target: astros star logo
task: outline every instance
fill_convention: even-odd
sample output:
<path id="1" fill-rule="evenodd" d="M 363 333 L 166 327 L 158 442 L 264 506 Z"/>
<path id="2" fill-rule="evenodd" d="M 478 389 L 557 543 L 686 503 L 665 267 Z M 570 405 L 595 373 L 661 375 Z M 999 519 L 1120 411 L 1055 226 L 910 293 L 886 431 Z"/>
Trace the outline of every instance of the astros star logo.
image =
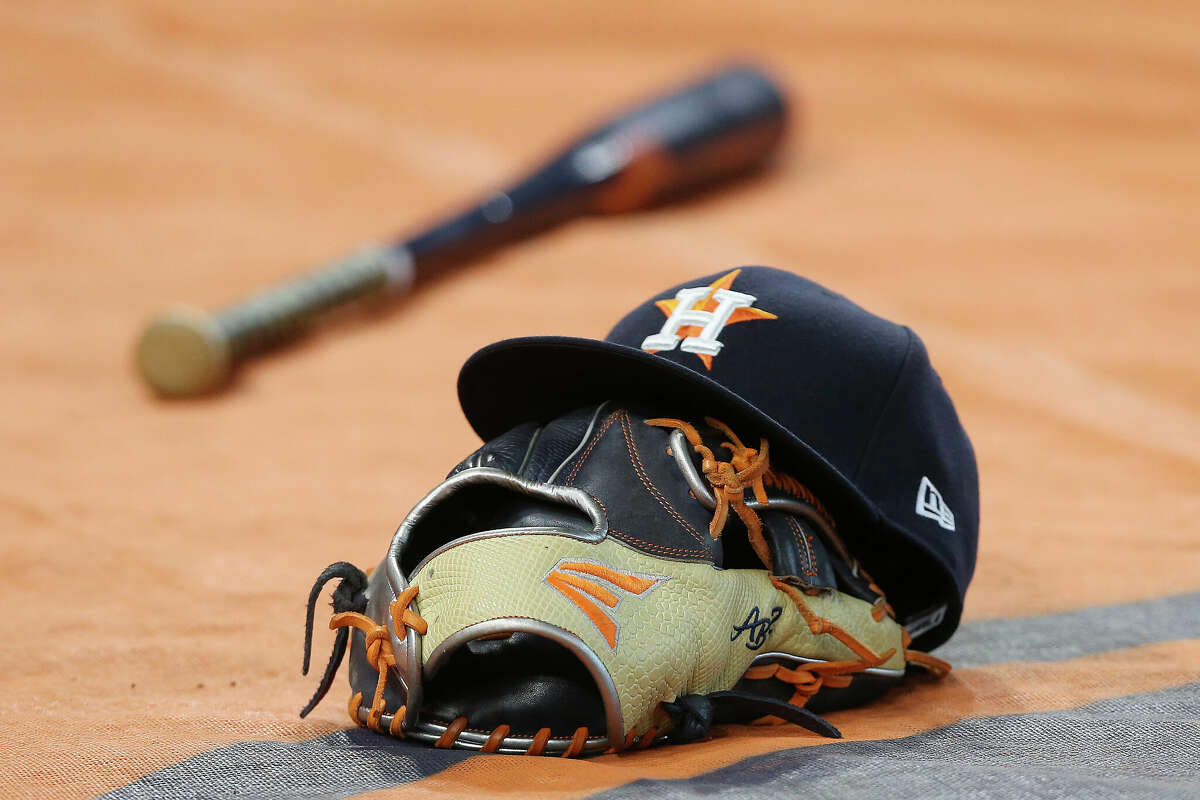
<path id="1" fill-rule="evenodd" d="M 738 269 L 728 273 L 707 286 L 680 289 L 673 299 L 656 301 L 655 305 L 668 317 L 659 333 L 646 337 L 641 348 L 650 353 L 673 349 L 678 345 L 681 351 L 696 354 L 707 369 L 711 371 L 714 358 L 724 346 L 717 338 L 727 325 L 748 321 L 778 319 L 775 314 L 753 307 L 755 296 L 734 291 L 730 288 L 742 270 Z"/>

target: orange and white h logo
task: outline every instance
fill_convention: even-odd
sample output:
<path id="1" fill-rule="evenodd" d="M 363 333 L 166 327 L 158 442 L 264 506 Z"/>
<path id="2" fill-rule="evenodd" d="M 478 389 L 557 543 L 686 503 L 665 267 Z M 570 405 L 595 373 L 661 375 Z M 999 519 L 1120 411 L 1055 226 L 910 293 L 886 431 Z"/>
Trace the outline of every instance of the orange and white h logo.
<path id="1" fill-rule="evenodd" d="M 640 347 L 644 350 L 652 353 L 672 350 L 678 345 L 681 351 L 696 354 L 710 371 L 713 359 L 724 346 L 718 339 L 725 326 L 745 321 L 777 319 L 776 315 L 753 307 L 756 296 L 734 291 L 730 288 L 741 270 L 733 270 L 707 286 L 680 289 L 672 300 L 655 301 L 656 306 L 668 317 L 659 333 L 647 336 Z"/>
<path id="2" fill-rule="evenodd" d="M 616 648 L 619 625 L 610 615 L 610 610 L 615 610 L 622 600 L 621 596 L 607 588 L 604 584 L 636 596 L 643 596 L 670 578 L 659 576 L 625 573 L 597 563 L 564 559 L 554 566 L 546 576 L 545 581 L 571 601 L 584 613 L 602 635 L 611 648 Z"/>

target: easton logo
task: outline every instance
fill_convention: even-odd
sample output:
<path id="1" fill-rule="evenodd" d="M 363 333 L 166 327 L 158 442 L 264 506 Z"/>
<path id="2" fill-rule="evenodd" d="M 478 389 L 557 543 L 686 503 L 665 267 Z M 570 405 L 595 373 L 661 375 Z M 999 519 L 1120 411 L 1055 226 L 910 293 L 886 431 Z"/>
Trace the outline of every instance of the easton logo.
<path id="1" fill-rule="evenodd" d="M 743 632 L 747 632 L 746 648 L 753 651 L 762 648 L 772 630 L 774 624 L 782 614 L 782 607 L 776 607 L 772 609 L 770 617 L 760 616 L 759 609 L 756 605 L 749 613 L 742 624 L 734 626 L 730 639 L 731 642 L 736 641 Z"/>
<path id="2" fill-rule="evenodd" d="M 946 504 L 940 493 L 934 486 L 928 477 L 922 477 L 917 494 L 915 510 L 917 515 L 936 521 L 944 530 L 955 531 L 955 518 L 953 513 Z"/>
<path id="3" fill-rule="evenodd" d="M 577 606 L 588 618 L 597 629 L 611 648 L 616 648 L 620 626 L 610 614 L 622 601 L 622 596 L 607 587 L 637 596 L 643 596 L 670 578 L 667 577 L 626 573 L 594 562 L 562 560 L 545 577 L 546 582 Z"/>
<path id="4" fill-rule="evenodd" d="M 752 307 L 756 296 L 730 290 L 741 270 L 733 270 L 707 286 L 680 289 L 673 299 L 656 301 L 655 305 L 668 317 L 659 333 L 646 337 L 641 346 L 643 350 L 653 353 L 673 350 L 678 344 L 680 351 L 696 354 L 708 370 L 712 369 L 713 359 L 724 346 L 718 339 L 725 326 L 745 321 L 777 319 L 777 315 Z"/>

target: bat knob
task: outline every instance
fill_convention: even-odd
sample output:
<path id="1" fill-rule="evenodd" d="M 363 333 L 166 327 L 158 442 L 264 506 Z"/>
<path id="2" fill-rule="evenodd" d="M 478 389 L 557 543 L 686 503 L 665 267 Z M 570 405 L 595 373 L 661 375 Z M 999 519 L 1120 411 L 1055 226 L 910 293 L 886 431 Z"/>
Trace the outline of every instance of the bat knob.
<path id="1" fill-rule="evenodd" d="M 228 376 L 232 361 L 228 338 L 212 315 L 186 307 L 175 307 L 151 321 L 138 341 L 135 352 L 137 368 L 146 382 L 155 392 L 165 396 L 186 396 L 204 393 L 220 386 Z"/>

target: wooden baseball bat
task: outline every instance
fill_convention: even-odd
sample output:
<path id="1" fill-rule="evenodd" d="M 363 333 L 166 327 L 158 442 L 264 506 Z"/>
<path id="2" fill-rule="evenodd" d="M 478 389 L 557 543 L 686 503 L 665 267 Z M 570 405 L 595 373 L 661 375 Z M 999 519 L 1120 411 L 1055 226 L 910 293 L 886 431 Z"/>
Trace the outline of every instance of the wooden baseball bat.
<path id="1" fill-rule="evenodd" d="M 762 165 L 783 140 L 788 111 L 781 91 L 766 74 L 748 65 L 730 66 L 639 106 L 593 129 L 505 190 L 493 192 L 466 209 L 413 234 L 387 244 L 365 248 L 333 264 L 270 289 L 215 314 L 177 306 L 151 321 L 135 348 L 138 369 L 149 386 L 163 396 L 187 396 L 214 390 L 225 384 L 236 364 L 298 333 L 319 314 L 373 294 L 404 292 L 436 273 L 574 218 L 591 214 L 627 212 L 667 201 Z"/>

